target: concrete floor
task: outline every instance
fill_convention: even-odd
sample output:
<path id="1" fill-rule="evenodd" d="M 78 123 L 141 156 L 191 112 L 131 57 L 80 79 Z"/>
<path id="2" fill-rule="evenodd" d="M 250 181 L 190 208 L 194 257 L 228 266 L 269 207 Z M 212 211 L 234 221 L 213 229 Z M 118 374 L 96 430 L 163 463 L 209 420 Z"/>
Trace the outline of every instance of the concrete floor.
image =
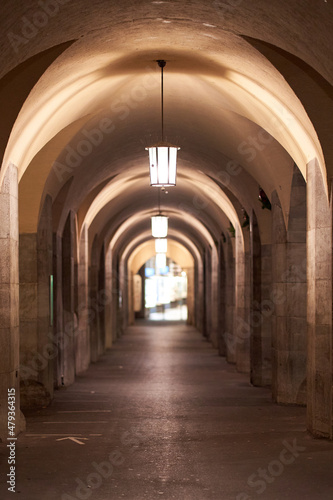
<path id="1" fill-rule="evenodd" d="M 333 498 L 333 442 L 312 439 L 305 431 L 305 408 L 272 405 L 270 390 L 250 387 L 247 376 L 235 372 L 195 330 L 180 323 L 154 323 L 131 327 L 121 340 L 69 388 L 58 391 L 49 408 L 27 413 L 27 431 L 17 440 L 17 495 L 23 500 L 116 499 L 139 500 L 173 499 L 182 500 L 247 500 L 252 499 L 289 500 L 328 500 Z M 7 466 L 7 450 L 4 444 L 0 445 L 3 481 Z M 13 498 L 1 483 L 0 499 Z"/>

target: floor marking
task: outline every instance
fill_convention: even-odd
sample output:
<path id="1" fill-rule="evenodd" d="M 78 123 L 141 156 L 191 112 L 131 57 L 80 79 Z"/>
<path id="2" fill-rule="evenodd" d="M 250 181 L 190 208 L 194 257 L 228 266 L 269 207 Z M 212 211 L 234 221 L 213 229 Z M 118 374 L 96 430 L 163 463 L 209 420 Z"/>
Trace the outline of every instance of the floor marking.
<path id="1" fill-rule="evenodd" d="M 50 436 L 71 436 L 72 432 L 71 434 L 62 433 L 60 434 L 25 434 L 26 437 L 45 436 L 43 437 Z M 83 434 L 77 434 L 81 436 Z"/>
<path id="2" fill-rule="evenodd" d="M 80 442 L 78 438 L 74 437 L 65 437 L 63 438 L 55 440 L 58 441 L 69 440 L 73 440 L 71 441 L 75 442 L 80 445 L 84 445 L 87 443 Z M 88 438 L 79 438 L 83 440 L 88 440 Z"/>
<path id="3" fill-rule="evenodd" d="M 102 424 L 111 423 L 108 421 L 90 421 L 86 422 L 78 421 L 53 421 L 51 422 L 41 422 L 44 424 Z"/>
<path id="4" fill-rule="evenodd" d="M 66 411 L 57 411 L 58 414 L 65 413 L 110 413 L 113 411 L 111 410 L 68 410 Z"/>
<path id="5" fill-rule="evenodd" d="M 61 433 L 57 434 L 53 433 L 55 434 L 25 434 L 26 437 L 33 437 L 40 436 L 44 437 L 49 436 L 71 436 L 72 433 Z M 89 434 L 89 436 L 102 436 L 102 434 Z M 77 436 L 82 436 L 82 434 L 81 433 L 77 433 Z"/>
<path id="6" fill-rule="evenodd" d="M 71 399 L 65 400 L 55 400 L 57 404 L 58 403 L 62 404 L 79 403 L 95 403 L 93 404 L 100 403 L 110 403 L 110 400 L 96 400 L 92 398 L 93 399 L 87 400 L 75 400 Z"/>

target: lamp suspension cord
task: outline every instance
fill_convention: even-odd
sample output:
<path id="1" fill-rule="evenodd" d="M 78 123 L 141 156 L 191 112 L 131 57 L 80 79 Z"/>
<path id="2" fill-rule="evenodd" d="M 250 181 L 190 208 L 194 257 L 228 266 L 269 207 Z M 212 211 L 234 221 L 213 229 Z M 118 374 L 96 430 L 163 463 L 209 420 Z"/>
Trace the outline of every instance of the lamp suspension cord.
<path id="1" fill-rule="evenodd" d="M 161 69 L 161 124 L 162 138 L 162 142 L 164 142 L 164 105 L 163 107 L 164 101 L 164 83 L 163 76 L 164 78 L 163 69 L 166 65 L 166 61 L 162 60 L 157 60 L 158 64 Z M 158 209 L 159 215 L 161 215 L 160 200 L 160 188 L 158 188 Z"/>
<path id="2" fill-rule="evenodd" d="M 163 143 L 164 139 L 164 105 L 163 107 L 164 101 L 164 77 L 163 68 L 165 67 L 166 63 L 166 61 L 162 60 L 157 60 L 158 64 L 161 69 L 161 120 L 162 140 Z"/>
<path id="3" fill-rule="evenodd" d="M 162 137 L 162 141 L 164 141 L 164 108 L 163 104 L 164 98 L 163 77 L 163 65 L 161 68 L 161 113 Z"/>

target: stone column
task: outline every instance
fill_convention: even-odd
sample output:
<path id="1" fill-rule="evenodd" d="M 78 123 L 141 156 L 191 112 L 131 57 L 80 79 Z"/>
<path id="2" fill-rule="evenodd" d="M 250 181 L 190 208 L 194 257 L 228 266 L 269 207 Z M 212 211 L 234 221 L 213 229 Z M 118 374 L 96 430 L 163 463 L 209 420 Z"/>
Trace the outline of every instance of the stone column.
<path id="1" fill-rule="evenodd" d="M 97 240 L 96 236 L 92 244 L 91 255 L 89 273 L 89 310 L 91 311 L 91 315 L 89 323 L 90 337 L 90 343 L 91 361 L 96 362 L 98 358 L 99 346 L 98 323 L 97 299 L 98 291 L 98 257 Z"/>
<path id="2" fill-rule="evenodd" d="M 113 254 L 111 258 L 112 280 L 112 290 L 111 313 L 111 323 L 112 335 L 113 341 L 116 341 L 118 337 L 117 324 L 118 326 L 118 300 L 119 302 L 118 291 L 119 283 L 116 263 L 116 259 Z"/>
<path id="3" fill-rule="evenodd" d="M 288 227 L 288 231 L 286 231 L 281 205 L 275 192 L 272 197 L 272 215 L 273 219 L 272 244 L 272 266 L 274 290 L 274 294 L 272 299 L 274 310 L 272 329 L 273 363 L 273 378 L 272 382 L 273 396 L 278 403 L 291 404 L 305 404 L 306 352 L 306 304 L 307 288 L 305 271 L 306 267 L 306 188 L 305 183 L 297 167 L 295 165 L 291 193 L 291 200 Z"/>
<path id="4" fill-rule="evenodd" d="M 251 301 L 251 310 L 250 314 L 251 320 L 250 360 L 251 364 L 250 369 L 250 380 L 253 385 L 258 386 L 262 386 L 262 340 L 261 336 L 262 318 L 260 305 L 261 303 L 261 247 L 259 229 L 254 211 L 251 218 L 250 231 L 251 259 L 251 289 L 250 293 Z"/>
<path id="5" fill-rule="evenodd" d="M 74 282 L 75 284 L 74 271 L 75 267 L 74 256 L 75 240 L 76 236 L 74 214 L 70 212 L 66 222 L 62 237 L 62 289 L 63 311 L 63 324 L 64 328 L 63 332 L 62 341 L 63 368 L 62 379 L 63 384 L 67 386 L 74 382 L 76 369 L 75 364 L 75 338 L 77 330 L 77 321 L 74 314 L 75 303 L 74 292 Z"/>
<path id="6" fill-rule="evenodd" d="M 211 258 L 211 251 L 210 247 L 205 249 L 204 268 L 204 333 L 203 331 L 205 337 L 210 341 L 211 329 L 211 324 L 212 314 L 211 301 L 212 297 L 211 274 L 212 273 L 211 266 L 212 265 Z"/>
<path id="7" fill-rule="evenodd" d="M 136 311 L 135 314 L 135 318 L 138 319 L 144 319 L 145 317 L 145 264 L 142 265 L 137 274 L 140 276 L 141 280 L 141 306 L 140 311 Z"/>
<path id="8" fill-rule="evenodd" d="M 217 249 L 213 248 L 211 252 L 211 277 L 210 281 L 211 293 L 211 309 L 210 336 L 210 340 L 214 348 L 218 349 L 218 331 L 220 310 L 219 309 L 219 292 L 218 288 L 219 284 L 219 267 Z"/>
<path id="9" fill-rule="evenodd" d="M 187 305 L 188 311 L 187 324 L 195 326 L 195 298 L 194 293 L 195 295 L 194 278 L 194 269 L 192 268 L 186 268 L 185 270 L 187 274 Z"/>
<path id="10" fill-rule="evenodd" d="M 227 240 L 225 256 L 226 272 L 226 301 L 225 305 L 226 311 L 226 329 L 224 339 L 225 337 L 226 349 L 226 358 L 229 363 L 236 363 L 236 340 L 234 336 L 235 296 L 235 268 L 234 245 L 234 240 L 232 241 L 228 236 Z"/>
<path id="11" fill-rule="evenodd" d="M 332 215 L 325 187 L 326 181 L 323 177 L 316 158 L 307 165 L 307 274 L 308 282 L 307 305 L 307 407 L 307 422 L 308 430 L 315 436 L 332 438 Z"/>
<path id="12" fill-rule="evenodd" d="M 78 280 L 78 333 L 75 337 L 75 348 L 76 370 L 78 374 L 84 371 L 88 368 L 90 361 L 90 337 L 89 324 L 91 311 L 88 308 L 88 229 L 86 225 L 84 225 L 81 232 L 81 236 L 79 244 Z"/>
<path id="13" fill-rule="evenodd" d="M 274 304 L 272 300 L 272 245 L 269 243 L 261 246 L 261 299 L 260 303 L 261 321 L 261 374 L 260 378 L 255 380 L 263 387 L 271 386 L 272 382 L 272 319 L 274 311 Z"/>
<path id="14" fill-rule="evenodd" d="M 261 245 L 259 230 L 255 214 L 253 212 L 251 227 L 251 264 L 252 268 L 251 273 L 251 309 L 250 313 L 251 335 L 251 383 L 256 386 L 271 386 L 271 372 L 272 368 L 271 361 L 272 340 L 271 335 L 271 324 L 274 305 L 271 299 L 272 289 L 272 277 L 271 244 Z"/>
<path id="15" fill-rule="evenodd" d="M 111 348 L 113 343 L 112 332 L 112 271 L 111 250 L 110 245 L 106 253 L 105 262 L 105 345 L 106 349 Z"/>
<path id="16" fill-rule="evenodd" d="M 239 372 L 248 373 L 250 372 L 250 336 L 251 332 L 249 318 L 249 252 L 245 250 L 242 236 L 237 229 L 236 232 L 236 240 L 235 253 L 236 257 L 235 272 L 235 304 L 234 327 L 234 338 L 236 350 L 236 367 Z"/>
<path id="17" fill-rule="evenodd" d="M 121 276 L 120 268 L 119 255 L 114 263 L 116 264 L 115 271 L 115 275 L 117 283 L 117 301 L 116 305 L 117 311 L 116 319 L 117 323 L 116 322 L 117 328 L 116 326 L 117 332 L 117 338 L 121 338 L 124 332 L 123 327 L 124 302 L 123 291 Z"/>
<path id="18" fill-rule="evenodd" d="M 122 335 L 125 330 L 125 319 L 127 315 L 127 297 L 126 276 L 123 262 L 119 259 L 118 262 L 119 284 L 119 288 L 120 292 L 121 300 L 119 304 L 120 308 L 119 325 L 120 326 L 121 334 Z"/>
<path id="19" fill-rule="evenodd" d="M 40 372 L 39 381 L 45 387 L 51 398 L 53 397 L 54 379 L 54 358 L 58 355 L 52 344 L 53 327 L 50 322 L 50 276 L 53 275 L 53 260 L 52 256 L 53 250 L 52 221 L 52 197 L 46 196 L 41 212 L 38 226 L 37 237 L 37 259 L 38 293 L 37 297 L 38 301 L 38 350 L 42 355 L 45 361 L 45 368 Z"/>
<path id="20" fill-rule="evenodd" d="M 54 360 L 58 355 L 57 349 L 53 344 L 52 326 L 50 322 L 50 277 L 53 273 L 52 268 L 52 199 L 47 195 L 42 208 L 37 233 L 29 233 L 20 234 L 19 245 L 20 293 L 20 352 L 21 374 L 21 408 L 43 407 L 49 404 L 53 395 L 54 379 Z"/>
<path id="21" fill-rule="evenodd" d="M 98 279 L 97 300 L 96 305 L 96 309 L 98 316 L 98 356 L 102 355 L 105 351 L 105 310 L 103 297 L 105 292 L 105 254 L 104 243 L 101 249 L 99 258 Z"/>
<path id="22" fill-rule="evenodd" d="M 134 311 L 134 275 L 132 271 L 128 268 L 127 272 L 128 278 L 128 284 L 127 288 L 128 298 L 128 310 L 127 319 L 128 325 L 134 325 L 135 312 Z"/>
<path id="23" fill-rule="evenodd" d="M 21 383 L 21 402 L 22 408 L 26 408 L 30 406 L 37 406 L 39 402 L 44 405 L 45 401 L 42 394 L 43 387 L 39 383 L 39 372 L 45 368 L 44 360 L 40 358 L 40 354 L 38 351 L 38 275 L 37 244 L 37 233 L 31 234 L 21 234 L 19 238 L 19 247 L 20 305 L 20 361 Z"/>
<path id="24" fill-rule="evenodd" d="M 64 343 L 63 340 L 63 334 L 64 326 L 63 322 L 62 277 L 62 237 L 57 232 L 53 234 L 53 265 L 54 287 L 54 314 L 53 337 L 53 341 L 55 344 L 58 354 L 54 363 L 54 376 L 55 386 L 57 387 L 61 386 L 63 382 L 62 378 L 63 374 L 63 355 L 64 357 L 63 348 Z"/>
<path id="25" fill-rule="evenodd" d="M 204 325 L 203 327 L 204 321 L 204 275 L 203 256 L 202 259 L 196 263 L 195 274 L 195 326 L 203 335 L 204 331 Z"/>
<path id="26" fill-rule="evenodd" d="M 220 356 L 226 356 L 226 344 L 225 340 L 226 330 L 226 268 L 224 251 L 222 242 L 220 239 L 218 251 L 219 255 L 219 262 L 218 285 L 219 290 L 218 327 L 218 348 Z"/>
<path id="27" fill-rule="evenodd" d="M 15 436 L 24 428 L 24 418 L 20 411 L 19 370 L 19 278 L 18 255 L 18 189 L 17 168 L 11 164 L 6 171 L 4 179 L 0 189 L 0 212 L 1 216 L 0 237 L 0 253 L 1 257 L 0 266 L 0 342 L 1 346 L 0 353 L 1 360 L 0 367 L 0 439 L 4 442 L 8 437 L 8 389 L 15 389 L 16 404 Z"/>
<path id="28" fill-rule="evenodd" d="M 273 399 L 277 402 L 282 402 L 284 398 L 283 393 L 287 396 L 288 390 L 288 381 L 284 378 L 289 375 L 288 368 L 289 346 L 281 341 L 281 337 L 285 339 L 286 331 L 286 309 L 287 293 L 285 281 L 286 271 L 287 234 L 281 205 L 276 191 L 274 191 L 271 198 L 272 212 L 272 285 L 274 297 L 278 297 L 280 300 L 274 300 L 274 312 L 272 318 L 272 391 Z"/>

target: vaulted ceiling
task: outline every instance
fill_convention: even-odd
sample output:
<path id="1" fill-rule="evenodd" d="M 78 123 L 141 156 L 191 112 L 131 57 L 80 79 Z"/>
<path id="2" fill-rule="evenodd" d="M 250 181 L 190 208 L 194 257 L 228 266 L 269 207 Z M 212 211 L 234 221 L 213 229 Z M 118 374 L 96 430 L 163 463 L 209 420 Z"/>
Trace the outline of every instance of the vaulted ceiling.
<path id="1" fill-rule="evenodd" d="M 325 177 L 331 178 L 332 91 L 333 73 L 331 52 L 333 27 L 333 6 L 323 0 L 298 2 L 253 0 L 220 2 L 140 1 L 52 1 L 43 3 L 6 1 L 2 5 L 0 40 L 2 54 L 0 96 L 3 115 L 0 127 L 0 145 L 3 155 L 1 176 L 11 161 L 19 167 L 20 232 L 36 232 L 40 208 L 47 194 L 53 198 L 58 232 L 64 227 L 69 210 L 78 213 L 78 226 L 89 225 L 89 235 L 110 242 L 122 224 L 128 241 L 149 230 L 149 218 L 157 208 L 157 191 L 149 186 L 148 157 L 144 148 L 160 138 L 160 74 L 156 59 L 166 59 L 164 86 L 165 132 L 169 141 L 180 147 L 177 186 L 162 196 L 162 207 L 169 216 L 171 229 L 190 236 L 195 242 L 218 239 L 231 222 L 239 225 L 240 208 L 256 211 L 262 240 L 269 239 L 269 214 L 261 209 L 258 199 L 258 186 L 262 186 L 269 197 L 274 190 L 278 193 L 286 220 L 288 219 L 292 173 L 295 162 L 306 179 L 306 164 L 316 156 Z"/>

